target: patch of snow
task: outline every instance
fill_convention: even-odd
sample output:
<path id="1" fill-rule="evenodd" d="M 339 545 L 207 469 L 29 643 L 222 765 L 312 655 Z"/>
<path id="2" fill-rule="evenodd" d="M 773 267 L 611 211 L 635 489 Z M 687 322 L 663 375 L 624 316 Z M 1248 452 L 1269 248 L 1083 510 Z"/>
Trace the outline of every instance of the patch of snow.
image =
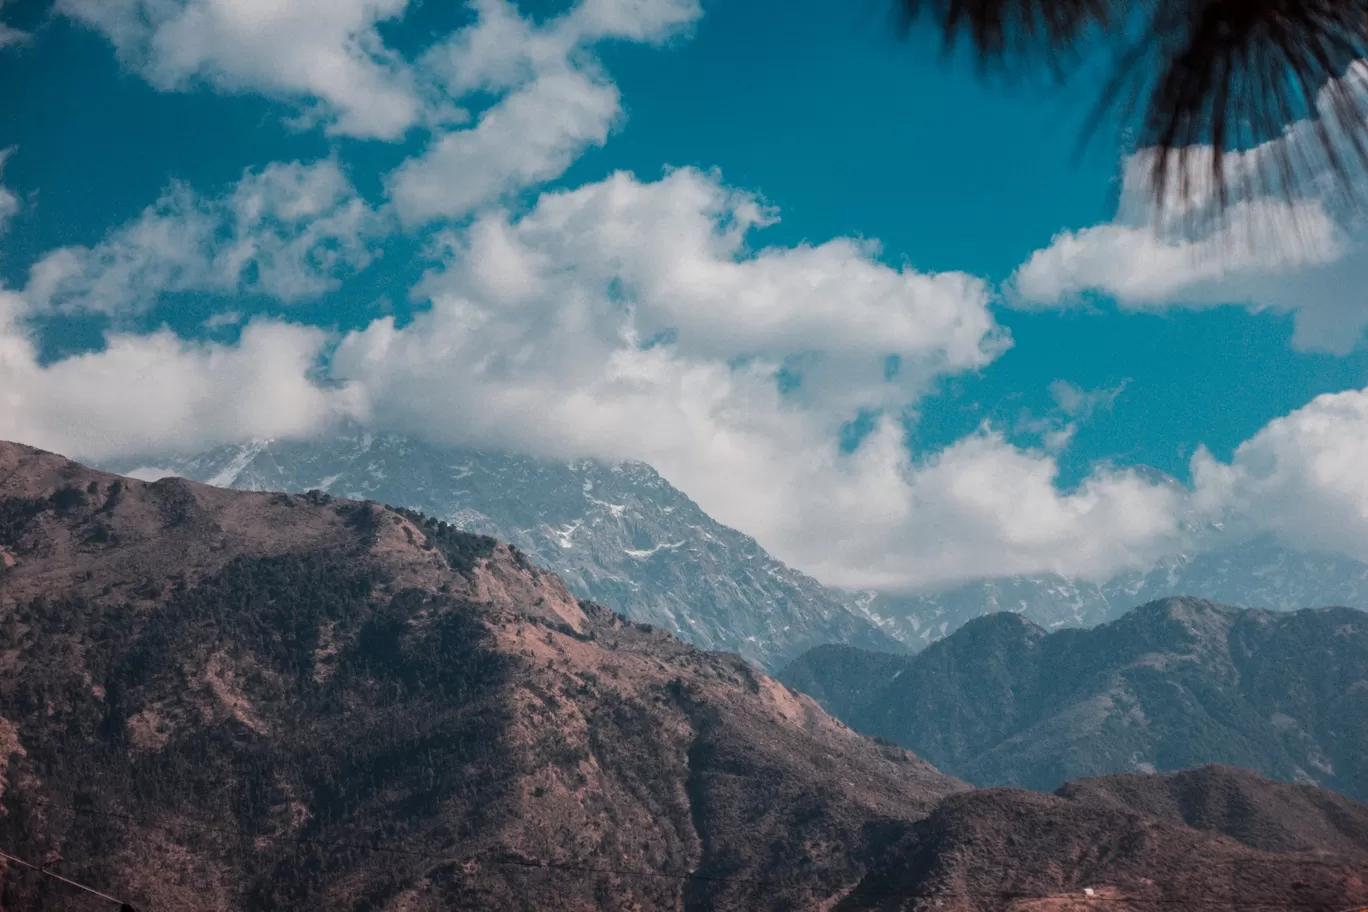
<path id="1" fill-rule="evenodd" d="M 624 554 L 637 559 L 642 559 L 647 558 L 657 553 L 662 550 L 672 550 L 682 546 L 686 543 L 682 541 L 680 542 L 659 544 L 650 549 L 644 550 L 624 549 Z"/>
<path id="2" fill-rule="evenodd" d="M 580 529 L 582 525 L 582 521 L 576 520 L 560 528 L 547 528 L 551 536 L 561 548 L 566 549 L 575 547 L 572 539 L 576 531 Z"/>
<path id="3" fill-rule="evenodd" d="M 253 442 L 242 447 L 226 467 L 204 482 L 211 486 L 226 488 L 232 487 L 238 478 L 252 461 L 273 441 L 266 439 Z"/>
<path id="4" fill-rule="evenodd" d="M 178 473 L 175 470 L 151 467 L 141 467 L 122 473 L 127 477 L 146 482 L 154 482 L 164 478 L 177 477 Z"/>

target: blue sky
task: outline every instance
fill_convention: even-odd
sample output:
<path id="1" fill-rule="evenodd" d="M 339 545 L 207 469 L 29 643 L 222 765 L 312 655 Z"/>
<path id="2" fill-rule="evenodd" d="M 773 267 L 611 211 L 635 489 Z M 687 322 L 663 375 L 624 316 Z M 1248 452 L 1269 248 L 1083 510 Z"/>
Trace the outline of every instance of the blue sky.
<path id="1" fill-rule="evenodd" d="M 1207 447 L 1226 487 L 1243 492 L 1237 448 L 1322 395 L 1368 387 L 1358 260 L 1352 234 L 1333 225 L 1303 258 L 1255 254 L 1204 272 L 1202 240 L 1155 249 L 1116 215 L 1128 152 L 1112 124 L 1078 154 L 1079 121 L 1093 100 L 1084 87 L 1054 87 L 1037 78 L 981 79 L 964 59 L 946 59 L 926 30 L 896 41 L 880 3 L 756 0 L 599 0 L 579 45 L 551 61 L 528 51 L 532 76 L 448 75 L 476 58 L 472 39 L 484 21 L 462 3 L 338 0 L 336 53 L 365 52 L 349 85 L 263 60 L 232 28 L 234 0 L 178 0 L 160 32 L 137 33 L 143 0 L 10 1 L 0 19 L 22 35 L 0 49 L 0 149 L 9 149 L 0 182 L 16 200 L 0 241 L 0 278 L 15 295 L 13 328 L 36 353 L 25 406 L 12 406 L 11 433 L 91 458 L 211 444 L 258 432 L 317 433 L 316 414 L 205 422 L 231 390 L 177 403 L 198 417 L 130 431 L 95 427 L 86 438 L 22 416 L 26 409 L 69 407 L 49 366 L 72 362 L 71 383 L 141 382 L 76 356 L 104 351 L 108 332 L 145 341 L 165 325 L 184 347 L 206 342 L 236 350 L 251 319 L 330 334 L 306 355 L 285 346 L 315 382 L 341 344 L 342 363 L 363 347 L 376 364 L 376 320 L 390 314 L 417 339 L 439 334 L 421 322 L 437 297 L 475 294 L 451 277 L 474 270 L 473 226 L 495 210 L 563 269 L 582 269 L 585 256 L 531 229 L 540 193 L 594 187 L 621 170 L 649 188 L 677 167 L 697 176 L 680 194 L 715 186 L 776 209 L 722 257 L 741 261 L 763 250 L 811 250 L 839 237 L 878 242 L 878 252 L 843 253 L 833 279 L 813 292 L 811 334 L 774 342 L 766 318 L 738 326 L 708 289 L 679 328 L 668 319 L 683 303 L 661 300 L 662 315 L 632 323 L 680 333 L 681 350 L 702 338 L 692 367 L 780 362 L 799 382 L 788 406 L 807 410 L 733 465 L 717 452 L 742 452 L 770 419 L 754 412 L 744 430 L 705 422 L 682 444 L 671 430 L 637 446 L 629 434 L 556 430 L 573 412 L 500 435 L 497 408 L 536 411 L 531 387 L 485 413 L 425 401 L 423 390 L 467 382 L 414 341 L 406 358 L 432 357 L 431 374 L 387 372 L 356 394 L 366 403 L 314 403 L 312 392 L 242 391 L 330 413 L 359 407 L 381 425 L 457 442 L 526 449 L 547 455 L 650 459 L 710 509 L 804 567 L 836 581 L 911 584 L 983 572 L 974 548 L 1006 548 L 1004 567 L 1102 573 L 1177 546 L 1171 527 L 1182 510 L 1124 487 L 1124 467 L 1150 464 L 1192 485 L 1190 497 L 1272 518 L 1258 521 L 1291 537 L 1338 540 L 1354 520 L 1318 532 L 1261 493 L 1221 493 L 1192 474 L 1199 445 Z M 178 185 L 206 233 L 200 246 L 229 245 L 234 232 L 276 231 L 274 220 L 246 229 L 232 197 L 247 173 L 328 162 L 342 182 L 325 239 L 306 256 L 305 277 L 284 272 L 293 247 L 253 260 L 234 278 L 140 245 L 136 280 L 112 268 L 110 239 Z M 881 509 L 860 458 L 879 452 L 881 429 L 908 444 L 908 464 L 945 468 L 974 441 L 987 440 L 1046 469 L 1049 503 L 1028 508 L 1047 530 L 987 529 L 966 505 L 942 504 L 907 481 L 898 518 L 871 517 L 829 561 L 810 530 L 837 514 Z M 593 103 L 621 108 L 577 128 L 589 132 L 490 192 L 433 170 L 405 204 L 394 175 L 528 86 L 564 76 Z M 851 263 L 882 264 L 880 275 L 962 273 L 983 285 L 983 305 L 967 292 L 967 320 L 990 319 L 969 352 L 961 335 L 878 347 L 878 329 L 824 352 L 820 340 L 842 324 L 842 298 L 864 295 Z M 758 471 L 762 454 L 841 444 L 849 452 L 794 471 L 803 484 L 853 486 L 791 508 L 780 490 L 737 503 L 723 476 Z M 659 249 L 640 254 L 679 283 L 698 277 L 740 296 L 813 279 L 772 272 L 752 286 L 658 262 L 672 255 L 666 206 Z M 63 248 L 85 251 L 45 298 L 33 270 Z M 571 5 L 533 4 L 508 13 L 537 35 Z M 451 180 L 467 188 L 471 205 L 422 201 Z M 897 570 L 908 547 L 930 550 L 921 569 Z M 855 573 L 850 555 L 873 546 L 888 552 Z M 905 368 L 884 388 L 875 376 L 895 353 Z M 1099 552 L 1069 563 L 1079 540 L 1102 537 Z M 521 52 L 487 27 L 496 60 Z M 1100 531 L 1088 525 L 1124 508 L 1135 517 Z M 1274 500 L 1290 500 L 1306 479 L 1290 478 Z M 394 127 L 405 98 L 424 110 Z M 444 71 L 423 52 L 451 45 Z M 942 530 L 922 539 L 898 530 L 927 524 Z M 524 325 L 497 336 L 531 345 Z M 272 26 L 285 34 L 315 13 Z M 725 410 L 751 408 L 750 393 Z M 272 238 L 307 230 L 300 221 Z"/>

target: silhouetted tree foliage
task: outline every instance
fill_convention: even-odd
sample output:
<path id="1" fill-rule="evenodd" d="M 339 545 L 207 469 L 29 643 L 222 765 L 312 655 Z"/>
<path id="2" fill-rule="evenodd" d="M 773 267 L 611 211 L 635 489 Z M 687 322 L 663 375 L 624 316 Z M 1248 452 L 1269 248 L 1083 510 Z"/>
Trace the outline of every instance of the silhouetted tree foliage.
<path id="1" fill-rule="evenodd" d="M 465 532 L 443 521 L 439 521 L 414 510 L 391 507 L 423 530 L 426 537 L 426 546 L 436 548 L 445 558 L 453 571 L 469 576 L 477 561 L 492 554 L 497 542 L 493 537 Z"/>
<path id="2" fill-rule="evenodd" d="M 1368 0 L 1023 0 L 896 0 L 907 24 L 929 15 L 944 34 L 948 46 L 966 38 L 984 65 L 1044 59 L 1061 75 L 1100 44 L 1111 49 L 1114 69 L 1099 98 L 1093 124 L 1108 110 L 1118 106 L 1135 127 L 1138 146 L 1156 150 L 1150 172 L 1157 202 L 1187 201 L 1206 179 L 1221 208 L 1237 198 L 1270 191 L 1292 196 L 1331 175 L 1341 190 L 1362 200 L 1368 156 L 1368 94 L 1362 80 L 1352 75 L 1351 65 L 1368 56 Z M 1251 148 L 1285 136 L 1232 175 L 1223 153 Z M 1214 147 L 1218 155 L 1205 154 L 1204 146 Z M 1305 119 L 1304 128 L 1288 130 Z"/>

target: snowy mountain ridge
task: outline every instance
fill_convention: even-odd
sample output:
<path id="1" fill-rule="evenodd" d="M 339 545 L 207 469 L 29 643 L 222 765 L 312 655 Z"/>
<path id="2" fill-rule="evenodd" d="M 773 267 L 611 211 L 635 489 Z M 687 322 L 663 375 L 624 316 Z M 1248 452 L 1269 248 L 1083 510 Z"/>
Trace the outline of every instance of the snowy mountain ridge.
<path id="1" fill-rule="evenodd" d="M 900 650 L 899 642 L 850 607 L 848 599 L 772 558 L 750 537 L 717 523 L 649 466 L 639 463 L 554 462 L 525 457 L 437 447 L 404 437 L 349 431 L 315 442 L 264 440 L 119 469 L 142 478 L 173 474 L 222 487 L 297 492 L 318 489 L 337 496 L 373 500 L 422 511 L 471 532 L 491 535 L 515 545 L 536 562 L 562 576 L 578 596 L 599 602 L 636 620 L 662 627 L 702 648 L 736 652 L 771 669 L 817 645 L 830 642 L 857 643 L 874 649 Z"/>
<path id="2" fill-rule="evenodd" d="M 430 445 L 414 439 L 350 429 L 315 441 L 259 440 L 197 454 L 108 467 L 145 478 L 173 474 L 223 487 L 298 492 L 313 489 L 420 510 L 466 529 L 508 541 L 567 580 L 576 594 L 665 629 L 703 648 L 734 651 L 772 669 L 815 645 L 841 643 L 888 651 L 920 650 L 976 617 L 999 611 L 1018 612 L 1046 629 L 1096 626 L 1151 600 L 1184 594 L 1230 605 L 1288 610 L 1327 605 L 1368 608 L 1368 565 L 1344 556 L 1291 550 L 1266 537 L 1238 538 L 1215 526 L 1206 531 L 1202 551 L 1171 556 L 1146 571 L 1121 574 L 1102 583 L 1048 574 L 980 580 L 917 595 L 834 591 L 773 558 L 751 537 L 717 522 L 644 463 L 562 462 Z"/>

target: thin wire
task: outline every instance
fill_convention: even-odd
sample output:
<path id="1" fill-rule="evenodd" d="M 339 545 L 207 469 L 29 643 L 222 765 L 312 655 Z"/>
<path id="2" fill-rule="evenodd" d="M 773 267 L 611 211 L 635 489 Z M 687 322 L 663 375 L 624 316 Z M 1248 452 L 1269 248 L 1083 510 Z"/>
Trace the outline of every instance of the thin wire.
<path id="1" fill-rule="evenodd" d="M 64 877 L 43 867 L 37 866 L 0 850 L 0 857 L 24 867 L 35 871 L 43 875 L 57 880 L 83 891 L 124 907 L 130 906 L 123 901 L 115 898 L 90 887 Z"/>
<path id="2" fill-rule="evenodd" d="M 375 852 L 453 864 L 469 864 L 609 875 L 720 883 L 733 883 L 770 888 L 796 886 L 789 882 L 690 872 L 685 874 L 587 865 L 531 859 L 498 859 L 456 856 L 380 845 L 274 834 L 261 834 L 248 838 Z M 121 820 L 168 832 L 180 827 L 220 833 L 238 838 L 245 836 L 239 831 L 215 825 L 160 820 L 123 813 L 103 811 L 40 800 L 27 800 L 27 804 Z M 921 899 L 946 898 L 1048 899 L 1051 895 L 1019 891 L 956 891 L 952 893 L 918 893 L 856 889 L 841 895 L 852 896 Z M 1077 902 L 1146 904 L 1156 906 L 1229 905 L 1233 900 L 1213 897 L 1137 898 L 1078 896 L 1070 899 Z M 1323 902 L 1270 903 L 1266 902 L 1241 902 L 1241 909 L 1327 909 Z M 1284 858 L 1279 863 L 1343 867 L 1333 862 L 1314 859 Z M 1368 906 L 1357 906 L 1343 912 L 1368 912 Z"/>

